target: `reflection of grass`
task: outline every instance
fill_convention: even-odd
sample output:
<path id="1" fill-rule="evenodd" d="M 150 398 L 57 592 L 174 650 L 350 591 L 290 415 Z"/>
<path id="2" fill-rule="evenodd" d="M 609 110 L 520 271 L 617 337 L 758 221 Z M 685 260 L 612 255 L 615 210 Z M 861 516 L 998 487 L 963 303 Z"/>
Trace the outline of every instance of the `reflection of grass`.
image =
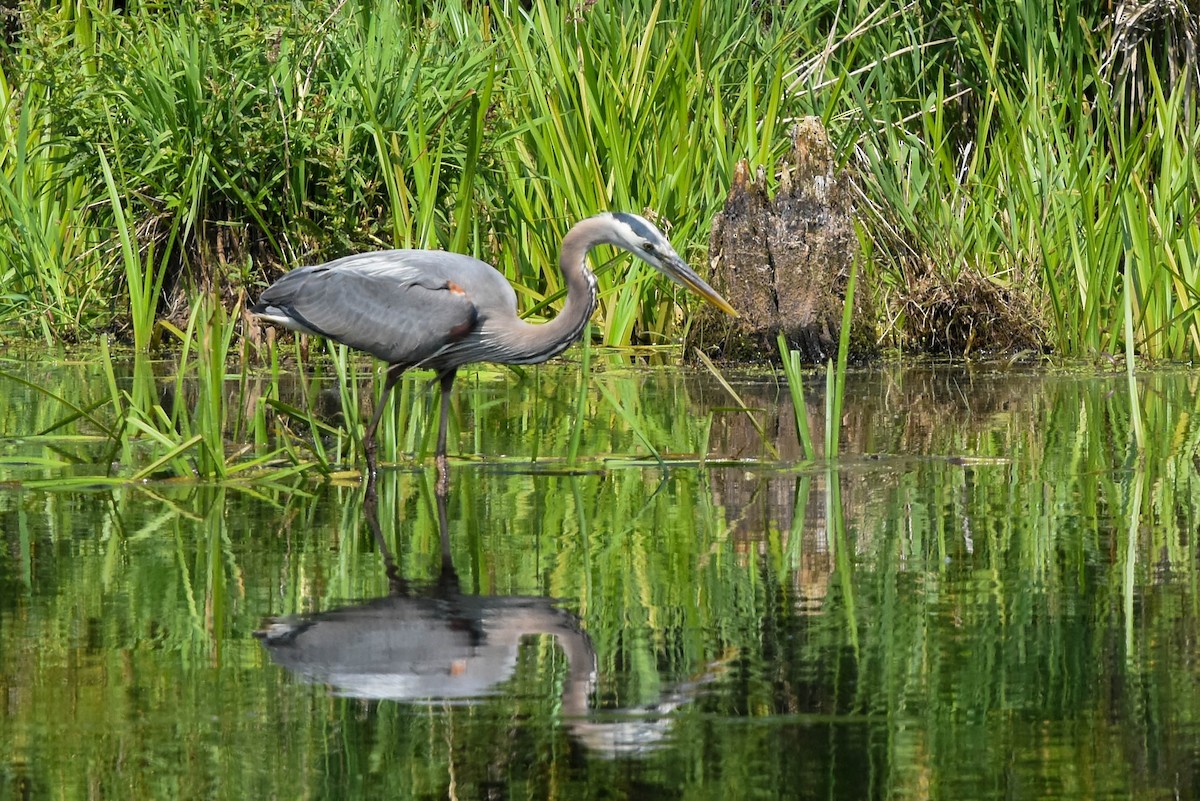
<path id="1" fill-rule="evenodd" d="M 1163 2 L 1161 12 L 1120 16 L 1109 3 L 959 5 L 932 12 L 927 4 L 726 3 L 703 7 L 679 2 L 523 3 L 520 8 L 458 0 L 231 4 L 195 0 L 162 13 L 156 3 L 97 2 L 24 6 L 0 63 L 0 326 L 33 331 L 46 342 L 112 327 L 128 328 L 139 348 L 148 343 L 162 285 L 184 293 L 194 275 L 204 284 L 249 289 L 276 267 L 386 245 L 452 247 L 491 259 L 520 287 L 522 310 L 541 318 L 564 291 L 555 263 L 560 238 L 572 220 L 605 208 L 649 209 L 675 225 L 672 235 L 692 262 L 701 262 L 712 214 L 722 205 L 738 160 L 773 174 L 787 147 L 785 128 L 802 115 L 820 116 L 842 161 L 854 163 L 871 258 L 863 266 L 898 338 L 958 354 L 993 344 L 1051 346 L 1059 353 L 1092 356 L 1133 348 L 1144 358 L 1189 358 L 1197 353 L 1198 203 L 1194 5 Z M 658 278 L 636 263 L 627 275 L 601 271 L 597 337 L 606 344 L 676 341 L 682 325 Z"/>
<path id="2" fill-rule="evenodd" d="M 563 668 L 561 652 L 544 640 L 522 649 L 522 683 L 481 707 L 420 707 L 345 699 L 295 683 L 270 665 L 249 634 L 265 616 L 325 609 L 386 594 L 389 586 L 378 548 L 362 519 L 359 486 L 302 481 L 204 486 L 168 482 L 66 493 L 0 491 L 5 540 L 0 575 L 10 605 L 0 608 L 0 670 L 9 693 L 0 746 L 37 786 L 143 788 L 148 798 L 187 784 L 216 797 L 295 796 L 297 789 L 362 798 L 421 789 L 441 798 L 453 777 L 459 789 L 502 786 L 512 795 L 597 797 L 659 781 L 696 798 L 791 797 L 801 780 L 818 783 L 826 796 L 978 798 L 1012 782 L 1060 781 L 1116 794 L 1174 785 L 1176 762 L 1144 762 L 1147 749 L 1166 754 L 1199 716 L 1195 656 L 1200 479 L 1190 461 L 1200 443 L 1200 378 L 1166 373 L 1138 375 L 1144 441 L 1138 445 L 1123 376 L 1032 381 L 1019 375 L 973 376 L 971 413 L 948 419 L 962 397 L 913 385 L 856 399 L 842 439 L 896 460 L 850 466 L 844 449 L 834 485 L 825 470 L 748 474 L 744 465 L 700 470 L 674 463 L 665 481 L 649 461 L 574 476 L 522 470 L 519 453 L 502 464 L 458 464 L 448 507 L 451 555 L 464 592 L 559 597 L 595 642 L 599 660 L 597 704 L 607 709 L 654 699 L 660 687 L 701 674 L 716 660 L 729 659 L 727 670 L 674 715 L 670 749 L 631 768 L 595 757 L 571 741 L 556 704 Z M 440 542 L 431 471 L 385 470 L 378 483 L 383 536 L 406 579 L 431 580 L 439 572 Z M 623 375 L 613 368 L 599 375 L 625 403 L 635 400 L 648 435 L 674 449 L 686 444 L 685 406 L 665 400 L 694 392 L 672 371 Z M 463 416 L 482 413 L 481 446 L 488 453 L 526 442 L 522 431 L 500 432 L 488 424 L 534 413 L 532 370 L 524 383 L 502 374 L 479 382 L 486 410 L 461 397 Z M 606 398 L 592 391 L 580 447 L 586 457 L 604 440 L 631 455 L 645 450 Z M 542 377 L 536 409 L 576 409 L 578 372 L 565 368 Z M 571 431 L 540 444 L 566 463 Z M 63 408 L 49 403 L 27 411 L 48 427 Z M 7 429 L 20 412 L 0 393 L 0 417 Z"/>

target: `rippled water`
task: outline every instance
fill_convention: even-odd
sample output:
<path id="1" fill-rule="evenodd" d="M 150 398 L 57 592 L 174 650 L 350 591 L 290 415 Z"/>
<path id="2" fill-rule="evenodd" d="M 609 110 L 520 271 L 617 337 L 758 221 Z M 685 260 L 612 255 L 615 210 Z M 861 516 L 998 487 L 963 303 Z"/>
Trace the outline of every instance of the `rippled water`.
<path id="1" fill-rule="evenodd" d="M 0 797 L 241 798 L 1184 798 L 1200 796 L 1197 521 L 1198 376 L 1181 370 L 1142 375 L 1132 396 L 1125 376 L 1036 371 L 974 372 L 961 368 L 887 368 L 853 376 L 838 461 L 801 461 L 786 390 L 762 375 L 733 382 L 770 442 L 709 377 L 675 370 L 602 370 L 582 386 L 577 365 L 545 366 L 522 379 L 498 372 L 462 382 L 450 497 L 440 509 L 430 466 L 406 458 L 381 473 L 376 517 L 356 482 L 297 478 L 216 486 L 174 481 L 91 487 L 54 485 L 55 475 L 86 472 L 94 441 L 31 437 L 62 414 L 25 385 L 0 379 L 0 521 L 5 545 L 0 554 Z M 86 395 L 93 376 L 87 364 L 30 366 L 22 377 Z M 564 456 L 581 387 L 587 400 L 581 461 L 570 469 Z M 810 423 L 820 431 L 822 400 L 814 382 Z"/>

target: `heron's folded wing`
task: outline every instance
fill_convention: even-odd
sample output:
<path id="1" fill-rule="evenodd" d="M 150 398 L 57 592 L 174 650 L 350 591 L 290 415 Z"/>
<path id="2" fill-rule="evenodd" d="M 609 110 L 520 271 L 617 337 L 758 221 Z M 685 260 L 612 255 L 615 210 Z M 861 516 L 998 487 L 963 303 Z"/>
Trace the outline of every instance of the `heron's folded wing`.
<path id="1" fill-rule="evenodd" d="M 479 320 L 476 308 L 463 290 L 452 281 L 434 275 L 394 272 L 374 272 L 317 268 L 287 300 L 287 312 L 310 330 L 391 363 L 418 365 L 471 332 Z"/>

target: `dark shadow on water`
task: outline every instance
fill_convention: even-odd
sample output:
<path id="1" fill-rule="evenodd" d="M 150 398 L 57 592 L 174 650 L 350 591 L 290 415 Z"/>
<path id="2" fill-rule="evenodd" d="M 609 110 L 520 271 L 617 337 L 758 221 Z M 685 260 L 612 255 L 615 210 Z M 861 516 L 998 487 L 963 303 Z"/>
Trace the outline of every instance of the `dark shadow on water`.
<path id="1" fill-rule="evenodd" d="M 599 755 L 617 756 L 650 753 L 669 741 L 673 711 L 693 700 L 718 673 L 713 671 L 698 679 L 665 687 L 654 703 L 618 709 L 593 710 L 590 702 L 596 682 L 597 661 L 591 640 L 574 615 L 558 607 L 553 599 L 539 596 L 488 596 L 463 593 L 451 556 L 446 493 L 435 492 L 441 543 L 441 570 L 433 582 L 409 582 L 401 573 L 380 528 L 374 480 L 364 491 L 363 512 L 381 554 L 391 594 L 307 616 L 292 616 L 268 619 L 255 634 L 274 662 L 305 682 L 328 685 L 339 697 L 429 705 L 476 705 L 501 697 L 518 672 L 520 645 L 530 637 L 551 635 L 568 661 L 560 695 L 562 723 L 576 740 Z"/>

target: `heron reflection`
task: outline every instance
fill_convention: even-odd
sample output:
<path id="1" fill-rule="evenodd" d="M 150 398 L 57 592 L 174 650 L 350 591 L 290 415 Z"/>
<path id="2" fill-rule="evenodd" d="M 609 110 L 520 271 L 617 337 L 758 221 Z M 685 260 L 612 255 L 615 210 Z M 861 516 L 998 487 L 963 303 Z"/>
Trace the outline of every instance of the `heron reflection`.
<path id="1" fill-rule="evenodd" d="M 561 711 L 564 726 L 580 743 L 602 754 L 615 755 L 655 750 L 669 735 L 673 710 L 694 698 L 707 679 L 667 688 L 653 704 L 614 710 L 593 710 L 590 701 L 597 677 L 597 659 L 592 643 L 576 616 L 541 596 L 480 596 L 462 592 L 450 555 L 445 493 L 435 493 L 441 544 L 441 569 L 433 584 L 411 584 L 401 576 L 380 529 L 373 481 L 364 497 L 364 514 L 381 551 L 392 591 L 386 596 L 308 616 L 271 619 L 256 633 L 274 662 L 306 682 L 328 685 L 343 697 L 425 704 L 478 704 L 505 693 L 518 671 L 520 648 L 531 636 L 550 635 L 566 657 L 567 670 L 562 682 Z"/>

